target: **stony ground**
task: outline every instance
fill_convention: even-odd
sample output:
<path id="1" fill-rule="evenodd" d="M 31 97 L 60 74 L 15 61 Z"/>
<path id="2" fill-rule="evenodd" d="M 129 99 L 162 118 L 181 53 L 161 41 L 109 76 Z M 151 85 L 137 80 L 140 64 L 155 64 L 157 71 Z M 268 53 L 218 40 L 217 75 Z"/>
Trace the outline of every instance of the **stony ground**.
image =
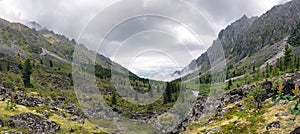
<path id="1" fill-rule="evenodd" d="M 300 116 L 293 114 L 290 109 L 292 105 L 297 104 L 297 99 L 290 100 L 286 100 L 282 99 L 276 102 L 272 95 L 265 94 L 263 97 L 266 98 L 262 103 L 262 107 L 259 109 L 256 108 L 256 103 L 247 95 L 255 86 L 260 85 L 268 91 L 268 87 L 271 89 L 275 83 L 271 80 L 251 85 L 247 85 L 237 88 L 231 90 L 221 95 L 222 103 L 214 113 L 206 114 L 202 113 L 201 109 L 197 108 L 195 114 L 191 115 L 201 114 L 202 117 L 209 116 L 208 120 L 204 120 L 200 118 L 192 120 L 192 123 L 188 125 L 182 133 L 185 134 L 196 134 L 201 133 L 210 134 L 214 133 L 218 134 L 247 133 L 260 133 L 285 134 L 290 133 L 294 134 L 298 134 L 300 129 L 299 125 L 300 123 Z M 293 91 L 288 90 L 288 86 L 292 85 L 299 82 L 298 77 L 295 77 L 300 73 L 293 75 L 289 75 L 293 77 L 291 82 L 290 78 L 283 76 L 288 82 L 284 84 L 283 92 L 290 93 Z M 201 101 L 197 104 L 200 105 Z"/>
<path id="2" fill-rule="evenodd" d="M 77 114 L 70 106 L 63 109 L 59 106 L 46 106 L 44 102 L 36 106 L 31 107 L 29 106 L 24 106 L 30 103 L 30 99 L 21 103 L 15 105 L 14 109 L 7 110 L 7 103 L 9 99 L 3 99 L 0 102 L 0 131 L 4 133 L 5 132 L 9 132 L 32 133 L 63 133 L 61 134 L 70 133 L 104 133 L 101 129 L 95 127 L 91 121 L 83 117 L 76 115 Z M 31 99 L 33 104 L 38 101 L 33 100 L 39 100 L 37 96 L 36 99 Z M 35 93 L 30 93 L 33 94 Z"/>

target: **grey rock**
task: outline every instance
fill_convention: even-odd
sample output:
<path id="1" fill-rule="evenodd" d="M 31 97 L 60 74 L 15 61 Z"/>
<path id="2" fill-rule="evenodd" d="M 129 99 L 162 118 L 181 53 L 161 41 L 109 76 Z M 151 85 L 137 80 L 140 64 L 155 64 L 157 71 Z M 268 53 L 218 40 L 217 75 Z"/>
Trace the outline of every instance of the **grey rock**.
<path id="1" fill-rule="evenodd" d="M 75 116 L 70 118 L 67 120 L 69 121 L 77 122 L 83 124 L 85 123 L 85 119 L 77 116 Z"/>
<path id="2" fill-rule="evenodd" d="M 36 110 L 36 112 L 43 115 L 44 117 L 49 118 L 49 113 L 41 110 Z"/>
<path id="3" fill-rule="evenodd" d="M 240 106 L 240 110 L 246 110 L 247 107 L 246 106 L 242 106 L 241 108 Z"/>
<path id="4" fill-rule="evenodd" d="M 17 92 L 15 99 L 16 100 L 16 104 L 17 104 L 30 107 L 37 107 L 38 105 L 43 103 L 39 98 L 33 97 L 33 96 L 22 91 L 23 92 Z"/>
<path id="5" fill-rule="evenodd" d="M 72 103 L 68 104 L 68 105 L 64 107 L 64 109 L 67 113 L 78 116 L 83 116 L 84 115 L 82 111 L 76 104 Z"/>
<path id="6" fill-rule="evenodd" d="M 294 126 L 295 124 L 295 122 L 294 121 L 290 121 L 289 124 L 290 126 Z"/>
<path id="7" fill-rule="evenodd" d="M 56 114 L 62 117 L 66 118 L 66 116 L 63 112 L 58 110 L 57 112 L 56 110 Z"/>
<path id="8" fill-rule="evenodd" d="M 242 107 L 243 106 L 241 102 L 240 102 L 235 105 L 238 107 Z"/>
<path id="9" fill-rule="evenodd" d="M 269 130 L 272 128 L 280 128 L 280 122 L 278 121 L 274 121 L 276 122 L 273 122 L 267 125 L 266 129 Z"/>
<path id="10" fill-rule="evenodd" d="M 288 103 L 290 101 L 286 100 L 280 100 L 278 103 L 282 105 L 284 105 Z"/>
<path id="11" fill-rule="evenodd" d="M 31 133 L 35 134 L 46 133 L 53 133 L 59 130 L 60 128 L 60 126 L 54 122 L 43 118 L 37 115 L 30 113 L 25 113 L 16 115 L 10 117 L 8 121 L 8 125 L 12 127 L 21 127 L 26 129 Z"/>
<path id="12" fill-rule="evenodd" d="M 291 132 L 289 133 L 292 134 L 300 134 L 300 127 L 299 127 L 295 129 Z"/>
<path id="13" fill-rule="evenodd" d="M 275 114 L 275 116 L 287 116 L 291 114 L 290 112 L 282 112 Z"/>
<path id="14" fill-rule="evenodd" d="M 283 92 L 285 95 L 293 95 L 292 90 L 294 89 L 295 85 L 292 80 L 290 80 L 286 81 L 283 85 L 284 85 Z"/>
<path id="15" fill-rule="evenodd" d="M 221 129 L 221 127 L 215 127 L 215 128 L 208 130 L 205 131 L 204 134 L 211 134 Z"/>
<path id="16" fill-rule="evenodd" d="M 0 118 L 0 128 L 3 127 L 4 127 L 4 123 Z"/>

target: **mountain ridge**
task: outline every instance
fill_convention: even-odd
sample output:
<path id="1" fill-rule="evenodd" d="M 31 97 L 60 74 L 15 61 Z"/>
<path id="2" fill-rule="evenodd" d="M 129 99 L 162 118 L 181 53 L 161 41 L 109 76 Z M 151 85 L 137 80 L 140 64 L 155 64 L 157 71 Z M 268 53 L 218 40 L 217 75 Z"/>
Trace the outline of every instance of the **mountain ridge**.
<path id="1" fill-rule="evenodd" d="M 299 22 L 300 14 L 300 0 L 293 0 L 284 4 L 275 6 L 271 9 L 259 17 L 251 17 L 243 16 L 229 25 L 224 29 L 219 32 L 217 39 L 221 42 L 229 69 L 230 71 L 234 66 L 237 68 L 241 68 L 249 66 L 260 66 L 264 64 L 269 59 L 282 51 L 282 49 L 277 50 L 273 52 L 263 56 L 255 61 L 248 63 L 247 59 L 253 57 L 258 53 L 268 53 L 265 51 L 261 51 L 261 49 L 267 47 L 274 50 L 276 50 L 271 46 L 287 38 L 296 27 Z M 211 47 L 204 53 L 199 57 L 191 62 L 191 63 L 178 73 L 178 71 L 174 72 L 173 76 L 178 75 L 184 76 L 189 74 L 190 72 L 199 71 L 195 69 L 195 63 L 201 72 L 206 72 L 210 68 L 209 64 L 209 59 L 207 53 L 214 47 L 214 42 Z M 293 48 L 295 53 L 299 53 L 300 48 Z"/>

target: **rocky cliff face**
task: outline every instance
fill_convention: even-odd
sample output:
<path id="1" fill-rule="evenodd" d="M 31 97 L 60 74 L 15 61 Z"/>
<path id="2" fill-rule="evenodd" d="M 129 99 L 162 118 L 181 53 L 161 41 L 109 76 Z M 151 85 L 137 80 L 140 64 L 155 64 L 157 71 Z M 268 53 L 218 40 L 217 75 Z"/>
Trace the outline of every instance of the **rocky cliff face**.
<path id="1" fill-rule="evenodd" d="M 244 15 L 244 16 L 235 22 L 230 25 L 225 29 L 220 32 L 218 36 L 218 38 L 222 43 L 223 48 L 225 52 L 226 57 L 227 57 L 234 51 L 233 44 L 237 44 L 235 43 L 242 38 L 244 33 L 250 28 L 252 24 L 257 18 L 257 17 L 248 18 L 248 17 Z M 244 53 L 240 55 L 242 56 L 246 53 Z"/>
<path id="2" fill-rule="evenodd" d="M 261 16 L 248 18 L 247 16 L 243 16 L 242 18 L 236 21 L 223 30 L 221 30 L 218 36 L 218 40 L 222 43 L 222 46 L 224 51 L 228 66 L 242 64 L 240 63 L 245 62 L 244 66 L 249 66 L 249 64 L 255 62 L 260 65 L 271 57 L 272 57 L 281 52 L 281 49 L 275 49 L 273 45 L 280 44 L 275 48 L 282 46 L 287 38 L 293 31 L 297 26 L 300 21 L 300 0 L 294 0 L 285 4 L 276 6 Z M 190 72 L 186 70 L 193 70 L 195 62 L 200 70 L 205 71 L 209 69 L 209 62 L 208 53 L 213 53 L 215 47 L 217 42 L 215 41 L 209 49 L 198 58 L 192 62 L 189 66 L 185 67 L 181 72 L 176 74 L 185 74 L 182 72 Z M 258 61 L 253 60 L 256 55 L 260 55 Z M 294 48 L 297 52 L 299 49 Z"/>

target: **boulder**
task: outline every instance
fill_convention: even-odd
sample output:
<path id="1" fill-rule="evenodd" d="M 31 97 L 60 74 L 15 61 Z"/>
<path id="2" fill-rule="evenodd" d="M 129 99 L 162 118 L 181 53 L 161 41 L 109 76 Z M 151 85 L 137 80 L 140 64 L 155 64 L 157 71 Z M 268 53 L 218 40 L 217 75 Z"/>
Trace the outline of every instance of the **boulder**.
<path id="1" fill-rule="evenodd" d="M 280 122 L 278 121 L 274 121 L 276 122 L 273 122 L 267 125 L 266 129 L 269 130 L 272 128 L 280 128 Z"/>
<path id="2" fill-rule="evenodd" d="M 228 93 L 231 95 L 236 95 L 243 96 L 244 94 L 243 93 L 243 89 L 241 88 L 237 88 L 232 90 Z"/>
<path id="3" fill-rule="evenodd" d="M 284 83 L 283 93 L 286 95 L 293 95 L 292 90 L 294 89 L 295 85 L 292 81 L 288 80 L 288 81 Z"/>
<path id="4" fill-rule="evenodd" d="M 10 97 L 11 95 L 11 90 L 7 89 L 3 87 L 1 87 L 0 90 L 1 101 L 4 101 L 5 99 Z"/>
<path id="5" fill-rule="evenodd" d="M 37 115 L 30 113 L 25 113 L 16 115 L 10 117 L 8 121 L 8 125 L 12 127 L 21 127 L 26 129 L 31 133 L 35 134 L 46 133 L 53 133 L 59 130 L 60 128 L 60 126 L 56 123 L 52 121 L 45 119 Z"/>
<path id="6" fill-rule="evenodd" d="M 0 128 L 3 127 L 4 127 L 4 123 L 0 118 Z"/>
<path id="7" fill-rule="evenodd" d="M 282 112 L 275 114 L 275 116 L 287 116 L 291 114 L 290 112 Z"/>
<path id="8" fill-rule="evenodd" d="M 58 110 L 57 112 L 56 110 L 56 114 L 62 117 L 66 118 L 66 116 L 63 112 Z"/>
<path id="9" fill-rule="evenodd" d="M 7 90 L 3 87 L 1 87 L 0 90 L 0 95 L 5 95 L 7 92 Z"/>
<path id="10" fill-rule="evenodd" d="M 36 112 L 43 115 L 44 117 L 49 118 L 49 113 L 41 110 L 36 110 Z"/>
<path id="11" fill-rule="evenodd" d="M 15 99 L 17 104 L 29 107 L 37 107 L 38 105 L 43 103 L 39 98 L 33 97 L 33 96 L 22 91 L 18 91 L 20 92 L 17 92 Z"/>
<path id="12" fill-rule="evenodd" d="M 300 134 L 300 127 L 297 128 L 291 132 L 289 133 L 292 134 Z"/>
<path id="13" fill-rule="evenodd" d="M 85 123 L 85 119 L 77 116 L 75 116 L 70 118 L 67 120 L 69 121 L 77 122 L 83 124 Z"/>
<path id="14" fill-rule="evenodd" d="M 282 105 L 288 104 L 289 101 L 287 100 L 280 100 L 278 103 Z"/>
<path id="15" fill-rule="evenodd" d="M 80 109 L 77 107 L 78 106 L 73 103 L 71 103 L 69 104 L 66 106 L 65 106 L 64 110 L 68 113 L 74 115 L 80 116 L 84 113 L 81 113 Z"/>
<path id="16" fill-rule="evenodd" d="M 261 83 L 261 85 L 265 90 L 266 88 L 267 94 L 272 93 L 272 89 L 273 83 L 272 82 L 267 80 L 268 81 L 263 81 L 265 82 Z"/>
<path id="17" fill-rule="evenodd" d="M 237 107 L 242 107 L 243 106 L 241 102 L 237 103 L 236 104 Z"/>

